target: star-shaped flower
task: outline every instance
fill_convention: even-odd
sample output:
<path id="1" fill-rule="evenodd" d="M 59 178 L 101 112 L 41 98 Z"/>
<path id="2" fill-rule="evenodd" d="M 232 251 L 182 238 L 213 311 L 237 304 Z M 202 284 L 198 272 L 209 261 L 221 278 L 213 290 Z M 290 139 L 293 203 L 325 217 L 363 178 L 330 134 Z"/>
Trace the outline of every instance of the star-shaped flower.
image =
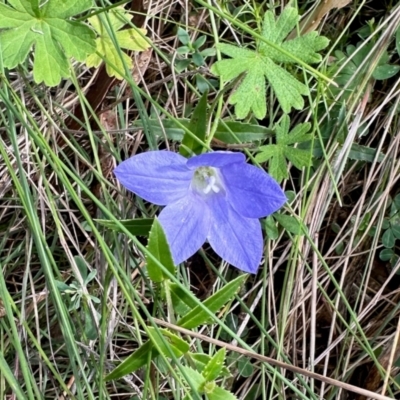
<path id="1" fill-rule="evenodd" d="M 187 159 L 176 153 L 168 151 L 151 151 L 134 156 L 123 162 L 114 170 L 116 176 L 123 186 L 148 201 L 158 205 L 166 206 L 159 215 L 159 220 L 165 232 L 175 264 L 179 264 L 194 254 L 206 240 L 218 255 L 232 265 L 246 272 L 256 273 L 262 257 L 263 249 L 263 239 L 259 218 L 267 216 L 279 209 L 286 201 L 286 197 L 277 182 L 264 171 L 245 162 L 245 157 L 242 153 L 219 151 L 204 154 Z"/>

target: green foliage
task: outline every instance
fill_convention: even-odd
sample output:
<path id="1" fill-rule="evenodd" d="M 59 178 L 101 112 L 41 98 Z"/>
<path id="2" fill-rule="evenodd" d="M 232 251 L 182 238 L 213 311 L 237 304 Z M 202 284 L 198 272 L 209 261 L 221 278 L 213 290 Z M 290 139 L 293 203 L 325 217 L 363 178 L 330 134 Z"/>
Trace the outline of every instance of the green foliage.
<path id="1" fill-rule="evenodd" d="M 132 16 L 124 11 L 123 7 L 118 7 L 108 12 L 107 16 L 100 14 L 89 18 L 88 20 L 98 34 L 96 41 L 96 51 L 89 55 L 86 60 L 86 64 L 90 67 L 98 67 L 104 59 L 106 62 L 106 71 L 109 76 L 113 76 L 118 79 L 123 79 L 121 72 L 125 71 L 124 63 L 129 70 L 133 67 L 132 58 L 115 46 L 113 39 L 117 42 L 119 47 L 126 50 L 141 51 L 148 49 L 150 45 L 147 40 L 143 37 L 146 33 L 146 29 L 132 28 L 120 30 L 126 23 L 132 19 Z M 111 30 L 114 36 L 109 35 Z"/>
<path id="2" fill-rule="evenodd" d="M 33 71 L 33 76 L 36 83 L 44 82 L 47 86 L 55 86 L 59 84 L 62 78 L 67 78 L 71 74 L 69 59 L 72 57 L 79 61 L 84 61 L 88 54 L 92 53 L 95 49 L 94 33 L 81 22 L 71 21 L 70 18 L 87 10 L 92 6 L 92 0 L 73 0 L 69 1 L 51 0 L 39 7 L 39 0 L 13 0 L 9 2 L 11 6 L 0 4 L 0 29 L 5 29 L 0 34 L 0 48 L 2 61 L 5 67 L 11 69 L 24 62 L 33 46 L 35 47 Z"/>
<path id="3" fill-rule="evenodd" d="M 263 126 L 231 120 L 229 121 L 220 121 L 217 127 L 214 138 L 226 144 L 251 143 L 249 142 L 261 141 L 273 135 L 273 131 Z M 189 129 L 190 120 L 186 118 L 178 118 L 175 120 L 163 120 L 149 119 L 149 123 L 152 131 L 156 136 L 162 138 L 166 135 L 169 139 L 177 141 L 182 141 L 185 134 L 185 131 L 177 125 L 176 121 L 183 125 Z M 138 127 L 143 127 L 143 123 L 141 121 L 137 121 L 133 124 Z"/>
<path id="4" fill-rule="evenodd" d="M 319 126 L 320 140 L 314 140 L 312 148 L 312 153 L 314 158 L 323 158 L 323 147 L 325 148 L 332 139 L 335 138 L 335 142 L 339 144 L 337 152 L 340 152 L 348 134 L 347 111 L 345 101 L 341 104 L 335 104 L 329 111 L 329 116 L 323 120 Z M 351 160 L 365 162 L 382 162 L 386 155 L 381 152 L 378 153 L 375 148 L 356 143 L 352 143 L 348 155 L 348 159 Z M 357 129 L 357 136 L 359 137 L 367 135 L 368 131 L 365 129 L 365 125 L 363 124 Z M 311 142 L 303 142 L 298 145 L 299 149 L 311 150 Z M 325 112 L 322 106 L 315 111 L 319 119 Z"/>
<path id="5" fill-rule="evenodd" d="M 137 350 L 129 356 L 121 363 L 109 374 L 105 378 L 106 381 L 114 380 L 123 377 L 140 368 L 146 364 L 148 360 L 153 358 L 158 355 L 157 351 L 154 347 L 151 341 L 147 341 Z"/>
<path id="6" fill-rule="evenodd" d="M 106 380 L 118 379 L 136 370 L 144 365 L 150 359 L 152 359 L 159 354 L 153 344 L 152 339 L 143 345 L 122 362 L 118 367 L 107 376 Z M 226 285 L 212 296 L 204 301 L 203 305 L 207 307 L 209 311 L 215 313 L 224 305 L 233 298 L 243 282 L 246 278 L 246 275 L 241 275 Z M 192 300 L 186 300 L 186 304 L 190 310 L 177 323 L 177 325 L 188 329 L 194 328 L 204 323 L 208 323 L 210 318 L 208 314 L 200 306 L 196 306 Z M 173 344 L 181 353 L 185 352 L 180 342 L 173 342 L 169 336 L 164 332 L 172 346 Z M 208 370 L 210 375 L 214 367 L 210 364 Z M 220 368 L 220 374 L 225 373 L 224 369 Z M 158 339 L 151 338 L 159 344 Z M 214 359 L 213 363 L 218 364 Z M 165 353 L 166 357 L 170 355 Z"/>
<path id="7" fill-rule="evenodd" d="M 177 358 L 181 356 L 189 351 L 189 344 L 178 336 L 165 329 L 159 329 L 160 334 L 161 333 L 168 345 L 168 348 L 161 339 L 160 336 L 153 327 L 148 327 L 149 335 L 152 342 L 157 344 L 159 349 L 166 357 L 170 357 L 170 350 L 174 353 Z"/>
<path id="8" fill-rule="evenodd" d="M 147 247 L 151 255 L 161 263 L 171 274 L 175 275 L 175 268 L 174 264 L 168 243 L 164 232 L 162 227 L 157 218 L 155 218 L 151 231 L 150 230 L 148 245 Z M 147 268 L 150 279 L 154 282 L 162 282 L 165 278 L 163 272 L 157 263 L 146 253 Z"/>
<path id="9" fill-rule="evenodd" d="M 208 48 L 201 50 L 199 49 L 205 44 L 207 37 L 201 34 L 193 43 L 191 40 L 189 35 L 187 31 L 180 27 L 179 26 L 177 34 L 179 40 L 183 46 L 178 47 L 176 51 L 180 57 L 175 61 L 175 67 L 178 72 L 182 72 L 184 70 L 192 63 L 197 67 L 203 66 L 205 63 L 205 58 L 215 55 L 215 49 Z M 180 56 L 186 56 L 184 58 Z"/>
<path id="10" fill-rule="evenodd" d="M 382 162 L 384 159 L 385 155 L 382 153 L 378 153 L 377 150 L 371 147 L 366 146 L 357 144 L 358 143 L 353 143 L 350 150 L 348 157 L 349 159 L 359 161 L 372 162 L 376 159 L 377 162 Z"/>
<path id="11" fill-rule="evenodd" d="M 273 217 L 271 218 L 275 218 L 279 223 L 286 231 L 291 233 L 295 235 L 299 235 L 304 234 L 302 230 L 302 226 L 298 219 L 296 217 L 289 215 L 278 213 L 274 213 Z"/>
<path id="12" fill-rule="evenodd" d="M 68 285 L 63 282 L 56 281 L 58 287 L 61 292 L 71 295 L 71 304 L 69 307 L 69 311 L 76 310 L 80 308 L 82 299 L 89 299 L 96 303 L 100 303 L 100 299 L 94 296 L 87 294 L 87 287 L 90 282 L 96 277 L 97 271 L 93 269 L 88 275 L 86 265 L 83 260 L 79 257 L 75 257 L 76 262 L 83 282 L 82 284 L 75 280 L 70 284 Z"/>
<path id="13" fill-rule="evenodd" d="M 173 308 L 176 314 L 181 316 L 186 314 L 194 308 L 196 307 L 196 303 L 191 296 L 190 296 L 178 285 L 169 281 L 166 281 L 165 284 L 168 284 Z"/>
<path id="14" fill-rule="evenodd" d="M 395 38 L 396 44 L 396 49 L 399 56 L 400 56 L 400 28 L 398 28 L 396 32 Z"/>
<path id="15" fill-rule="evenodd" d="M 201 143 L 205 141 L 205 139 L 207 128 L 207 98 L 208 92 L 206 91 L 202 96 L 194 110 L 188 126 L 189 129 L 201 142 L 196 141 L 193 136 L 185 132 L 181 145 L 179 149 L 180 154 L 186 157 L 192 156 L 194 152 L 194 154 L 201 154 L 203 147 Z"/>
<path id="16" fill-rule="evenodd" d="M 246 279 L 246 275 L 241 275 L 235 279 L 227 284 L 221 289 L 203 302 L 204 306 L 208 308 L 211 312 L 215 313 L 228 302 L 233 299 L 234 295 L 236 294 L 244 280 Z M 207 323 L 210 319 L 209 315 L 199 306 L 197 306 L 187 314 L 177 321 L 177 325 L 188 329 L 192 329 L 204 323 Z"/>
<path id="17" fill-rule="evenodd" d="M 249 358 L 242 355 L 238 353 L 231 353 L 227 358 L 227 364 L 230 365 L 234 365 L 236 370 L 240 376 L 246 378 L 250 376 L 254 373 L 254 367 Z"/>
<path id="18" fill-rule="evenodd" d="M 199 370 L 196 370 L 190 367 L 182 367 L 185 373 L 191 381 L 192 385 L 196 390 L 198 394 L 205 394 L 209 400 L 236 400 L 237 398 L 230 392 L 218 386 L 215 381 L 223 374 L 226 351 L 223 347 L 208 361 L 207 365 Z"/>
<path id="19" fill-rule="evenodd" d="M 207 392 L 208 398 L 210 400 L 235 400 L 238 398 L 235 396 L 230 392 L 220 387 L 216 386 L 213 390 L 208 393 Z"/>
<path id="20" fill-rule="evenodd" d="M 276 63 L 292 64 L 296 62 L 290 55 L 306 63 L 315 63 L 320 61 L 321 57 L 317 52 L 324 48 L 328 45 L 328 39 L 320 36 L 314 31 L 291 40 L 284 40 L 295 27 L 300 18 L 296 8 L 286 7 L 276 21 L 272 11 L 266 11 L 261 34 L 266 41 L 274 44 L 284 51 L 281 51 L 258 39 L 256 51 L 245 49 L 228 44 L 220 44 L 218 48 L 224 54 L 233 59 L 217 61 L 211 68 L 211 72 L 221 77 L 225 81 L 230 81 L 244 73 L 246 74 L 239 87 L 230 98 L 230 104 L 234 104 L 236 117 L 243 120 L 251 110 L 257 119 L 263 119 L 266 115 L 266 80 L 268 81 L 276 96 L 282 109 L 286 113 L 290 112 L 291 108 L 300 109 L 304 108 L 304 101 L 302 96 L 310 94 L 307 86 L 296 79 L 293 75 Z"/>
<path id="21" fill-rule="evenodd" d="M 88 302 L 92 302 L 97 304 L 101 303 L 100 299 L 88 293 L 88 286 L 95 277 L 97 273 L 97 270 L 92 270 L 88 275 L 88 270 L 85 261 L 79 256 L 75 257 L 75 261 L 79 271 L 80 276 L 78 280 L 74 280 L 71 284 L 68 285 L 63 282 L 55 281 L 57 286 L 61 293 L 67 294 L 71 296 L 68 311 L 70 311 L 82 309 L 83 313 L 84 327 L 85 334 L 87 338 L 93 340 L 97 338 L 97 332 L 92 313 L 88 306 Z"/>
<path id="22" fill-rule="evenodd" d="M 148 236 L 151 229 L 153 225 L 154 219 L 152 218 L 140 218 L 136 219 L 132 219 L 122 220 L 117 221 L 124 226 L 132 235 L 139 236 Z M 110 220 L 97 219 L 96 222 L 103 226 L 118 232 L 124 232 L 120 228 L 114 221 Z"/>
<path id="23" fill-rule="evenodd" d="M 204 376 L 207 381 L 211 381 L 217 379 L 220 375 L 224 366 L 224 364 L 226 353 L 226 349 L 222 348 L 213 356 L 207 364 L 202 371 L 202 375 Z"/>
<path id="24" fill-rule="evenodd" d="M 289 132 L 290 122 L 289 116 L 285 115 L 282 119 L 280 123 L 276 124 L 275 128 L 276 132 L 276 144 L 265 145 L 259 148 L 260 151 L 255 158 L 257 162 L 264 162 L 269 160 L 269 174 L 279 182 L 289 177 L 288 168 L 286 160 L 287 158 L 296 168 L 300 169 L 311 165 L 311 151 L 292 147 L 293 144 L 311 141 L 312 139 L 312 135 L 307 133 L 310 129 L 311 125 L 308 123 L 303 123 L 299 124 Z"/>
<path id="25" fill-rule="evenodd" d="M 215 358 L 207 354 L 201 353 L 190 353 L 190 356 L 194 362 L 196 368 L 199 372 L 203 372 L 204 368 Z M 221 377 L 228 377 L 232 375 L 230 373 L 226 366 L 223 365 L 220 371 L 218 376 Z"/>
<path id="26" fill-rule="evenodd" d="M 393 200 L 390 206 L 389 216 L 384 219 L 382 224 L 382 228 L 383 232 L 381 239 L 382 243 L 385 248 L 380 252 L 379 256 L 382 261 L 389 261 L 392 265 L 396 264 L 396 263 L 399 258 L 400 254 L 396 252 L 395 247 L 396 241 L 400 239 L 400 194 L 398 194 Z"/>
<path id="27" fill-rule="evenodd" d="M 333 68 L 333 73 L 339 70 L 340 71 L 335 78 L 335 82 L 339 85 L 339 88 L 330 88 L 335 96 L 342 88 L 346 86 L 346 98 L 352 95 L 363 80 L 366 73 L 369 69 L 370 65 L 367 60 L 374 60 L 373 54 L 372 54 L 374 43 L 368 43 L 360 42 L 355 46 L 349 44 L 343 52 L 338 50 L 334 53 L 337 59 L 337 63 Z M 372 72 L 372 78 L 379 80 L 385 80 L 391 78 L 399 72 L 400 65 L 390 64 L 390 56 L 388 52 L 384 51 L 377 64 Z"/>
<path id="28" fill-rule="evenodd" d="M 276 223 L 277 221 L 281 227 L 286 231 L 292 234 L 297 235 L 304 235 L 303 229 L 301 224 L 297 218 L 293 216 L 279 213 L 276 213 L 272 216 L 268 216 L 264 221 L 264 228 L 269 239 L 276 240 L 279 236 L 279 231 Z"/>

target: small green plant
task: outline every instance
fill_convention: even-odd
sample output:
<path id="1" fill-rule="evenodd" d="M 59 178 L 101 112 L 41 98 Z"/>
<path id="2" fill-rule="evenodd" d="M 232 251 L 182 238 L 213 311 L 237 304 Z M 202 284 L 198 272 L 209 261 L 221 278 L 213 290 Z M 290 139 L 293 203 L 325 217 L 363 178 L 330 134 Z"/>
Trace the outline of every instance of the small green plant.
<path id="1" fill-rule="evenodd" d="M 221 52 L 232 58 L 215 62 L 210 71 L 227 82 L 246 74 L 235 92 L 230 98 L 229 103 L 235 105 L 235 113 L 237 118 L 244 119 L 251 110 L 256 118 L 263 119 L 266 115 L 266 80 L 268 81 L 283 111 L 288 114 L 292 107 L 300 110 L 304 108 L 303 96 L 309 95 L 309 88 L 297 79 L 289 72 L 277 64 L 297 64 L 293 57 L 305 63 L 318 63 L 322 58 L 317 52 L 325 48 L 328 44 L 328 39 L 320 36 L 315 31 L 291 40 L 285 40 L 288 34 L 294 29 L 300 18 L 296 8 L 286 7 L 276 21 L 272 11 L 266 11 L 261 34 L 265 40 L 256 40 L 257 50 L 250 50 L 228 44 L 220 44 L 218 47 Z"/>
<path id="2" fill-rule="evenodd" d="M 101 302 L 99 298 L 88 293 L 88 287 L 95 277 L 97 272 L 96 270 L 92 270 L 89 274 L 84 260 L 80 257 L 74 257 L 79 270 L 81 283 L 76 280 L 69 284 L 56 280 L 56 284 L 60 292 L 70 296 L 70 303 L 68 311 L 77 311 L 83 309 L 84 328 L 86 336 L 90 339 L 95 339 L 97 336 L 97 330 L 94 321 L 94 316 L 88 305 L 91 302 L 98 304 Z M 96 315 L 95 317 L 99 319 L 99 314 L 95 311 Z"/>
<path id="3" fill-rule="evenodd" d="M 225 348 L 222 348 L 211 358 L 209 360 L 204 366 L 197 362 L 197 369 L 193 369 L 193 368 L 185 366 L 181 368 L 191 381 L 193 386 L 198 394 L 206 395 L 208 400 L 218 400 L 222 399 L 229 400 L 235 400 L 238 398 L 227 390 L 217 384 L 216 380 L 222 376 L 226 375 L 226 369 L 224 366 L 226 354 Z M 189 394 L 185 396 L 184 400 L 189 400 L 193 398 Z"/>
<path id="4" fill-rule="evenodd" d="M 185 70 L 191 63 L 198 67 L 205 65 L 205 58 L 215 55 L 215 49 L 210 48 L 206 48 L 202 50 L 199 49 L 205 44 L 207 37 L 204 35 L 199 36 L 193 43 L 187 31 L 180 27 L 178 29 L 178 38 L 182 45 L 176 49 L 177 53 L 181 56 L 185 56 L 185 58 L 181 57 L 175 63 L 175 67 L 178 72 Z"/>
<path id="5" fill-rule="evenodd" d="M 306 150 L 293 147 L 295 143 L 310 142 L 314 136 L 308 133 L 311 127 L 311 123 L 303 123 L 299 124 L 289 132 L 290 124 L 290 120 L 289 116 L 285 115 L 280 122 L 275 125 L 276 139 L 276 144 L 271 144 L 259 147 L 259 152 L 255 158 L 257 162 L 264 162 L 269 161 L 269 174 L 279 182 L 289 177 L 288 170 L 287 160 L 291 162 L 296 168 L 300 169 L 311 165 L 311 158 L 312 154 L 310 149 Z"/>

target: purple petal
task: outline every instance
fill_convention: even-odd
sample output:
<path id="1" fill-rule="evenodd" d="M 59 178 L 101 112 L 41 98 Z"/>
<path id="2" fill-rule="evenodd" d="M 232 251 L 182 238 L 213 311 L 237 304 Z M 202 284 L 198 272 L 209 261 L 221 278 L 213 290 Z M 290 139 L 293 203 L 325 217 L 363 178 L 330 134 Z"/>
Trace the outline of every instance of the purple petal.
<path id="1" fill-rule="evenodd" d="M 185 196 L 189 189 L 193 171 L 189 170 L 186 166 L 187 159 L 173 152 L 167 151 L 149 151 L 149 152 L 138 154 L 124 161 L 114 169 L 114 173 L 122 185 L 139 196 L 148 201 L 158 205 L 166 205 L 180 199 Z"/>
<path id="2" fill-rule="evenodd" d="M 276 181 L 264 171 L 254 166 L 247 164 L 233 164 L 223 168 L 220 170 L 223 177 L 227 193 L 227 200 L 231 205 L 240 215 L 250 218 L 260 218 L 271 214 L 276 211 L 284 205 L 287 199 L 282 189 Z"/>
<path id="3" fill-rule="evenodd" d="M 219 168 L 223 167 L 230 164 L 237 163 L 245 163 L 245 157 L 242 153 L 225 151 L 214 151 L 216 152 L 207 153 L 197 156 L 190 158 L 187 162 L 187 166 L 190 168 L 195 168 L 203 166 L 209 166 Z"/>
<path id="4" fill-rule="evenodd" d="M 199 196 L 189 193 L 188 195 L 177 202 L 171 204 L 162 210 L 159 216 L 159 220 L 165 232 L 175 264 L 179 264 L 187 259 L 191 256 L 202 246 L 205 241 L 210 228 L 210 213 L 206 204 Z"/>
<path id="5" fill-rule="evenodd" d="M 234 266 L 248 273 L 256 273 L 262 257 L 263 247 L 263 241 L 261 227 L 259 220 L 255 219 L 245 218 L 238 214 L 227 202 L 223 196 L 211 196 L 209 205 L 212 215 L 212 219 L 211 228 L 207 238 L 214 251 L 223 259 Z"/>

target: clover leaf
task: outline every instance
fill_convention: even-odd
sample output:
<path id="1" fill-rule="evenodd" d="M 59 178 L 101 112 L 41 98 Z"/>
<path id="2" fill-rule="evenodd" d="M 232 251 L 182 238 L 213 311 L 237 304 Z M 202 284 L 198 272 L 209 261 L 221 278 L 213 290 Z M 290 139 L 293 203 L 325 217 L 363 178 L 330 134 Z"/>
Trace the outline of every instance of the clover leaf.
<path id="1" fill-rule="evenodd" d="M 296 168 L 301 169 L 304 167 L 309 166 L 311 162 L 311 150 L 305 150 L 293 147 L 292 145 L 296 143 L 306 142 L 312 140 L 312 135 L 307 133 L 311 127 L 310 123 L 306 123 L 298 124 L 293 130 L 289 132 L 290 123 L 290 119 L 287 115 L 282 118 L 280 123 L 275 126 L 276 134 L 276 144 L 272 144 L 259 147 L 260 153 L 257 154 L 255 158 L 257 162 L 264 162 L 270 160 L 269 171 L 270 175 L 276 179 L 279 182 L 289 177 L 286 159 L 288 159 Z"/>
<path id="2" fill-rule="evenodd" d="M 288 113 L 292 107 L 301 110 L 304 106 L 303 96 L 309 93 L 308 87 L 299 81 L 290 73 L 275 63 L 290 64 L 296 63 L 292 58 L 262 41 L 258 39 L 256 51 L 250 50 L 227 44 L 220 44 L 218 47 L 222 53 L 232 58 L 219 61 L 214 64 L 211 69 L 212 73 L 219 76 L 225 81 L 229 81 L 244 73 L 244 78 L 236 91 L 230 98 L 229 103 L 235 105 L 235 113 L 238 119 L 244 119 L 252 110 L 256 118 L 263 119 L 266 114 L 266 80 L 268 81 L 278 100 L 284 112 Z M 328 46 L 328 38 L 319 36 L 317 32 L 312 32 L 285 42 L 286 37 L 296 25 L 299 19 L 297 10 L 292 7 L 286 7 L 276 21 L 272 11 L 266 11 L 261 34 L 266 40 L 275 44 L 288 53 L 307 63 L 315 63 L 321 61 L 321 56 L 316 52 Z"/>
<path id="3" fill-rule="evenodd" d="M 96 52 L 88 56 L 86 60 L 87 67 L 98 67 L 104 58 L 106 62 L 106 71 L 109 76 L 113 76 L 118 79 L 122 79 L 121 71 L 124 71 L 124 63 L 130 70 L 133 66 L 132 59 L 125 53 L 117 49 L 110 34 L 111 29 L 114 33 L 115 39 L 120 48 L 137 51 L 148 49 L 150 45 L 143 36 L 146 32 L 146 29 L 132 28 L 119 31 L 125 24 L 132 19 L 132 15 L 124 12 L 122 7 L 118 7 L 108 12 L 108 16 L 101 15 L 97 15 L 87 19 L 99 36 L 96 40 Z M 108 18 L 109 26 L 107 23 Z"/>
<path id="4" fill-rule="evenodd" d="M 0 3 L 0 29 L 4 29 L 0 32 L 0 56 L 5 67 L 11 69 L 24 62 L 33 46 L 35 50 L 33 69 L 33 76 L 36 83 L 44 82 L 47 86 L 56 86 L 63 78 L 70 77 L 70 69 L 69 58 L 73 57 L 79 61 L 84 61 L 87 55 L 93 52 L 95 48 L 94 34 L 90 28 L 79 22 L 69 20 L 69 18 L 85 11 L 92 6 L 92 0 L 72 0 L 68 1 L 48 0 L 43 6 L 39 6 L 39 0 L 9 0 L 10 6 Z"/>

